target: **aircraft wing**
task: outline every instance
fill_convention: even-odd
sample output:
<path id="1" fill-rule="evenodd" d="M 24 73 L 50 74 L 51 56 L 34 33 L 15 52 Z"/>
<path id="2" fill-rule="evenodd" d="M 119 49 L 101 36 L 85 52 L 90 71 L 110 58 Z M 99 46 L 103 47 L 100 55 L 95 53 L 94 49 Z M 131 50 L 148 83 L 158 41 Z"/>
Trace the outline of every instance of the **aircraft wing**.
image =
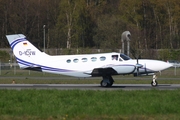
<path id="1" fill-rule="evenodd" d="M 85 74 L 93 75 L 91 76 L 94 77 L 108 75 L 114 75 L 123 74 L 121 75 L 129 74 L 133 73 L 135 69 L 135 66 L 133 65 L 109 65 L 109 66 L 97 68 L 94 68 L 93 70 L 85 72 Z"/>
<path id="2" fill-rule="evenodd" d="M 116 70 L 115 70 L 111 67 L 107 67 L 109 68 L 97 68 L 93 69 L 93 72 L 92 70 L 91 74 L 93 77 L 107 75 L 117 75 L 118 74 Z"/>

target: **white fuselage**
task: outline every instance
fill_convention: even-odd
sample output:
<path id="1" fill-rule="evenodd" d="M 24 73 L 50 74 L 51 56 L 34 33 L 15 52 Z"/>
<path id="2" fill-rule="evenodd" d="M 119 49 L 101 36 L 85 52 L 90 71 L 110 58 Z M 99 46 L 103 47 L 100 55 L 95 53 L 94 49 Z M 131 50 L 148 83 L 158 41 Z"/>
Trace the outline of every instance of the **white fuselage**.
<path id="1" fill-rule="evenodd" d="M 114 53 L 116 52 L 110 53 L 89 54 L 75 55 L 68 55 L 52 56 L 48 55 L 45 53 L 40 51 L 32 44 L 26 39 L 24 35 L 20 34 L 17 34 L 13 35 L 8 35 L 6 36 L 20 67 L 22 69 L 38 70 L 39 71 L 66 75 L 78 77 L 104 76 L 109 75 L 108 76 L 121 74 L 119 75 L 133 74 L 137 73 L 144 74 L 152 73 L 164 70 L 172 66 L 171 64 L 162 61 L 156 60 L 152 60 L 142 59 L 138 60 L 138 64 L 137 65 L 137 60 L 134 60 L 125 55 L 121 53 Z"/>
<path id="2" fill-rule="evenodd" d="M 91 77 L 91 74 L 94 68 L 112 68 L 119 74 L 123 75 L 128 74 L 132 74 L 137 72 L 136 67 L 137 61 L 134 59 L 124 60 L 124 59 L 120 57 L 120 53 L 103 53 L 101 54 L 95 54 L 75 55 L 70 55 L 54 56 L 50 56 L 46 54 L 41 56 L 41 59 L 35 59 L 34 57 L 33 61 L 36 61 L 36 63 L 32 63 L 34 67 L 35 66 L 39 66 L 41 67 L 43 72 L 47 72 L 51 73 L 60 74 L 78 77 Z M 141 66 L 143 67 L 139 68 L 139 73 L 152 73 L 164 70 L 171 66 L 171 65 L 165 62 L 156 60 L 139 59 L 139 64 L 143 65 Z M 112 56 L 117 56 L 117 57 L 114 61 L 112 58 Z M 19 65 L 22 66 L 23 69 L 23 65 Z"/>
<path id="3" fill-rule="evenodd" d="M 104 79 L 100 82 L 101 86 L 105 87 L 112 86 L 114 81 L 112 77 L 112 75 L 121 75 L 134 74 L 134 76 L 155 74 L 153 73 L 160 71 L 161 71 L 168 68 L 172 66 L 172 65 L 163 61 L 155 60 L 142 59 L 138 60 L 134 60 L 125 55 L 121 53 L 105 53 L 93 54 L 73 55 L 69 55 L 51 56 L 37 49 L 34 45 L 29 42 L 23 34 L 16 34 L 12 35 L 6 35 L 6 36 L 15 56 L 18 63 L 21 69 L 33 70 L 38 71 L 52 73 L 65 75 L 77 77 L 93 77 L 100 76 Z M 157 86 L 157 84 L 156 80 L 153 80 L 151 84 L 153 86 Z"/>

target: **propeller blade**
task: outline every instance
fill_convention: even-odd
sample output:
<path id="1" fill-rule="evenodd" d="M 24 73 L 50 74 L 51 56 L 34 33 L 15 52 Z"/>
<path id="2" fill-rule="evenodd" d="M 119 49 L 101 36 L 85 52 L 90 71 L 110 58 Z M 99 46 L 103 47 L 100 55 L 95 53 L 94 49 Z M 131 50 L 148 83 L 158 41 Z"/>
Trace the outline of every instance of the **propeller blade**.
<path id="1" fill-rule="evenodd" d="M 137 76 L 139 75 L 139 68 L 143 67 L 143 65 L 141 64 L 139 64 L 139 55 L 137 58 L 137 62 L 136 66 Z"/>
<path id="2" fill-rule="evenodd" d="M 146 75 L 148 75 L 146 67 L 146 63 L 144 66 Z"/>

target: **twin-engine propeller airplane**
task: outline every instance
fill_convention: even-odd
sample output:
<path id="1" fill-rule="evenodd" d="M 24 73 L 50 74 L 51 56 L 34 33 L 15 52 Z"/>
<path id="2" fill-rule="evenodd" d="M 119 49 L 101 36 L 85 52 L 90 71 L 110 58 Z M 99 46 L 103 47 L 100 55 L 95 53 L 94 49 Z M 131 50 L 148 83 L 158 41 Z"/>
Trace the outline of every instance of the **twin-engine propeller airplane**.
<path id="1" fill-rule="evenodd" d="M 112 86 L 114 81 L 112 77 L 112 75 L 123 75 L 134 74 L 134 76 L 147 75 L 154 75 L 155 72 L 158 72 L 166 69 L 172 66 L 171 64 L 161 61 L 157 60 L 139 59 L 141 60 L 132 59 L 129 57 L 121 53 L 114 53 L 116 52 L 110 53 L 91 54 L 71 55 L 67 55 L 51 56 L 39 50 L 33 45 L 29 42 L 23 34 L 16 34 L 12 35 L 6 35 L 6 36 L 15 56 L 18 63 L 21 69 L 33 70 L 38 71 L 50 73 L 60 74 L 65 75 L 77 77 L 100 77 L 100 75 L 103 79 L 100 83 L 102 87 L 108 87 Z M 154 77 L 151 83 L 152 86 L 157 86 L 158 83 Z"/>

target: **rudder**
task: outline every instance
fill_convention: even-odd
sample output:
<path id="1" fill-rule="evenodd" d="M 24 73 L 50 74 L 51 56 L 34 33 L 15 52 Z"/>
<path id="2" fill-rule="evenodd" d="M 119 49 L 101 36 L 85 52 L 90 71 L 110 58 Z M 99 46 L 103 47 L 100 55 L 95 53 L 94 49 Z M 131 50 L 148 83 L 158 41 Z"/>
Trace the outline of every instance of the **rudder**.
<path id="1" fill-rule="evenodd" d="M 18 63 L 21 69 L 31 69 L 38 68 L 38 72 L 39 71 L 41 66 L 40 63 L 42 62 L 41 60 L 45 59 L 45 57 L 49 56 L 43 52 L 42 52 L 29 42 L 23 34 L 16 34 L 12 35 L 6 35 L 6 36 L 11 47 Z"/>

